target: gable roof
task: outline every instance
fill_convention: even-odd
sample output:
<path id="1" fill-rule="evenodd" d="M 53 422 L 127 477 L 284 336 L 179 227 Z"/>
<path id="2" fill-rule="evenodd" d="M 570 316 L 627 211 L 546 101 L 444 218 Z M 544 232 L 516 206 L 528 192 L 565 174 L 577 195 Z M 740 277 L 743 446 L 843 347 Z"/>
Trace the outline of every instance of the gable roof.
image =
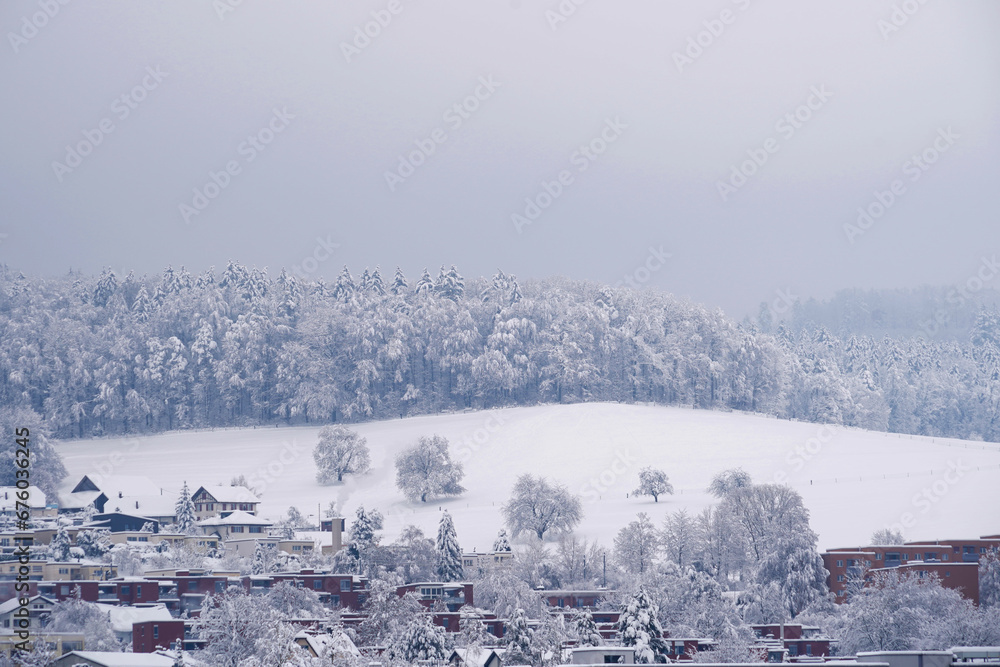
<path id="1" fill-rule="evenodd" d="M 12 511 L 16 508 L 16 504 L 18 500 L 17 493 L 22 490 L 12 486 L 0 486 L 0 511 Z M 47 498 L 45 493 L 36 486 L 32 485 L 27 488 L 29 494 L 28 505 L 32 508 L 43 508 L 46 506 Z"/>
<path id="2" fill-rule="evenodd" d="M 19 606 L 19 599 L 16 597 L 8 600 L 0 604 L 0 615 L 8 613 L 18 608 Z M 42 595 L 36 595 L 29 598 L 29 605 L 40 599 L 53 605 L 56 603 L 56 600 L 50 598 Z"/>
<path id="3" fill-rule="evenodd" d="M 96 651 L 74 651 L 66 654 L 57 660 L 57 664 L 66 665 L 75 665 L 72 659 L 66 659 L 70 656 L 86 660 L 103 667 L 172 667 L 175 663 L 174 659 L 157 653 L 131 653 Z"/>
<path id="4" fill-rule="evenodd" d="M 109 499 L 130 495 L 150 495 L 157 494 L 162 490 L 150 478 L 143 476 L 124 476 L 126 475 L 104 477 L 100 475 L 85 475 L 70 493 L 90 491 L 103 491 Z"/>
<path id="5" fill-rule="evenodd" d="M 241 486 L 231 486 L 215 485 L 213 486 L 201 486 L 192 494 L 192 498 L 197 496 L 201 493 L 207 493 L 215 502 L 224 503 L 260 503 L 259 498 L 251 491 L 245 487 Z"/>
<path id="6" fill-rule="evenodd" d="M 167 621 L 174 620 L 164 604 L 158 604 L 146 607 L 136 606 L 122 606 L 99 603 L 94 603 L 101 611 L 107 614 L 114 631 L 120 633 L 131 633 L 134 623 L 153 621 Z M 153 586 L 157 582 L 150 582 Z"/>
<path id="7" fill-rule="evenodd" d="M 176 503 L 180 495 L 165 492 L 157 495 L 126 495 L 121 498 L 115 497 L 109 498 L 105 506 L 105 512 L 111 512 L 115 511 L 140 513 L 145 516 L 174 517 L 176 512 Z"/>

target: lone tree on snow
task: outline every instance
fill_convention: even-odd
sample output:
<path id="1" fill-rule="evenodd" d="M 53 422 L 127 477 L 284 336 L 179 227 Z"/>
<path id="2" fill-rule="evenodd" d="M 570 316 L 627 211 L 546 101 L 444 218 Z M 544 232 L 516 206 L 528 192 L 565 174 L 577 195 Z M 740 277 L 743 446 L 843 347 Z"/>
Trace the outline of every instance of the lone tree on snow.
<path id="1" fill-rule="evenodd" d="M 646 467 L 640 470 L 639 477 L 640 482 L 633 494 L 639 496 L 653 496 L 654 502 L 658 502 L 658 496 L 666 494 L 673 494 L 674 490 L 668 479 L 667 475 L 664 471 L 648 467 Z"/>
<path id="2" fill-rule="evenodd" d="M 451 461 L 447 438 L 436 435 L 429 437 L 421 437 L 417 445 L 399 454 L 396 459 L 397 487 L 412 501 L 419 500 L 426 503 L 428 496 L 441 495 L 459 495 L 466 490 L 459 484 L 464 474 L 463 465 Z"/>
<path id="3" fill-rule="evenodd" d="M 502 510 L 513 537 L 525 531 L 533 531 L 540 541 L 548 530 L 570 530 L 581 520 L 583 512 L 581 501 L 570 493 L 562 485 L 552 485 L 543 477 L 524 474 L 516 481 L 510 500 L 503 506 Z"/>
<path id="4" fill-rule="evenodd" d="M 365 437 L 361 437 L 355 432 L 343 426 L 334 426 L 326 425 L 319 431 L 319 441 L 314 450 L 313 456 L 317 466 L 317 481 L 323 484 L 331 483 L 335 478 L 337 482 L 342 482 L 344 474 L 363 474 L 370 470 L 370 456 Z"/>

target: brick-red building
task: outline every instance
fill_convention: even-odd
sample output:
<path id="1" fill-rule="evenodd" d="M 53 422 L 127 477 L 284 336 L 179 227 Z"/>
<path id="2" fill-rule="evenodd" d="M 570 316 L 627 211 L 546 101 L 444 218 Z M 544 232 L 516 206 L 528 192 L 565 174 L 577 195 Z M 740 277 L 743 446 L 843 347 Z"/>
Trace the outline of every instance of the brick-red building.
<path id="1" fill-rule="evenodd" d="M 832 549 L 822 554 L 825 567 L 830 573 L 828 585 L 838 604 L 847 600 L 847 588 L 852 577 L 859 577 L 866 571 L 892 569 L 920 562 L 924 565 L 917 570 L 937 572 L 944 587 L 961 590 L 966 598 L 978 600 L 978 561 L 982 555 L 992 550 L 1000 550 L 1000 536 L 991 535 L 973 539 L 906 542 L 900 545 L 882 545 Z M 974 589 L 970 582 L 972 568 L 976 570 L 976 584 Z"/>
<path id="2" fill-rule="evenodd" d="M 353 610 L 359 610 L 366 599 L 368 578 L 357 575 L 320 572 L 310 569 L 304 569 L 297 572 L 276 573 L 268 576 L 272 582 L 271 586 L 282 581 L 287 581 L 299 587 L 311 590 L 319 596 L 321 601 L 332 606 L 339 606 Z M 253 577 L 243 577 L 244 586 L 249 590 L 271 587 L 261 582 L 255 582 Z M 262 576 L 255 579 L 264 579 Z"/>
<path id="3" fill-rule="evenodd" d="M 568 607 L 580 609 L 592 609 L 596 607 L 598 602 L 614 592 L 606 590 L 543 590 L 539 592 L 549 607 Z"/>
<path id="4" fill-rule="evenodd" d="M 185 621 L 181 619 L 166 621 L 147 621 L 133 624 L 132 639 L 133 653 L 152 653 L 159 649 L 169 649 L 173 647 L 183 647 L 185 635 Z"/>
<path id="5" fill-rule="evenodd" d="M 61 601 L 75 597 L 77 588 L 79 587 L 80 599 L 89 602 L 97 602 L 99 598 L 99 587 L 102 582 L 90 580 L 80 580 L 78 581 L 68 581 L 38 582 L 37 587 L 39 593 L 48 597 Z"/>
<path id="6" fill-rule="evenodd" d="M 461 582 L 423 582 L 408 584 L 397 588 L 397 594 L 401 597 L 408 593 L 413 593 L 424 607 L 429 609 L 437 600 L 443 603 L 449 611 L 453 612 L 465 605 L 474 606 L 474 595 L 473 584 Z"/>

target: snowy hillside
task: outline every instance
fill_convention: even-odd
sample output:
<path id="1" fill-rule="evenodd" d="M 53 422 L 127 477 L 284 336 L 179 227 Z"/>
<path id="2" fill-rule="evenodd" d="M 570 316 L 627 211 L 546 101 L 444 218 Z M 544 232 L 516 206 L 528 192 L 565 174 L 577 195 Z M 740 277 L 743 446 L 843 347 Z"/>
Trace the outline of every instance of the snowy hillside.
<path id="1" fill-rule="evenodd" d="M 416 524 L 429 535 L 435 534 L 440 507 L 452 511 L 463 549 L 488 550 L 501 523 L 500 509 L 519 473 L 539 473 L 565 484 L 583 499 L 585 515 L 577 533 L 610 545 L 616 532 L 639 512 L 647 512 L 658 524 L 666 513 L 682 508 L 696 513 L 714 501 L 704 490 L 714 473 L 740 465 L 758 482 L 785 480 L 804 496 L 821 549 L 865 543 L 872 531 L 913 518 L 903 532 L 908 539 L 967 537 L 1000 533 L 1000 445 L 880 433 L 748 415 L 663 407 L 593 403 L 452 414 L 367 423 L 355 426 L 371 447 L 372 471 L 368 475 L 350 478 L 341 486 L 319 486 L 311 453 L 319 427 L 243 429 L 177 432 L 134 439 L 97 439 L 56 443 L 70 473 L 63 490 L 71 488 L 85 474 L 145 475 L 168 491 L 177 491 L 185 479 L 192 486 L 224 483 L 242 473 L 262 492 L 262 514 L 277 517 L 293 504 L 308 516 L 335 498 L 349 517 L 360 503 L 386 514 L 386 538 L 391 541 L 406 524 Z M 407 502 L 395 486 L 394 456 L 422 435 L 441 434 L 451 441 L 453 457 L 465 464 L 467 493 L 460 497 L 421 505 Z M 654 504 L 651 498 L 628 498 L 645 464 L 666 469 L 677 493 Z"/>

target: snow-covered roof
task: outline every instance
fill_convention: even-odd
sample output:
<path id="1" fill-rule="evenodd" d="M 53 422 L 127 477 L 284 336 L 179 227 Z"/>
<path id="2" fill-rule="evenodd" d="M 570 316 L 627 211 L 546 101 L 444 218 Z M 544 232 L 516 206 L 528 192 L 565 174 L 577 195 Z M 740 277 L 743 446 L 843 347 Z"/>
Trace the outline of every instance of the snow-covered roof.
<path id="1" fill-rule="evenodd" d="M 345 654 L 360 657 L 360 653 L 354 643 L 345 633 L 335 631 L 331 634 L 325 633 L 316 633 L 303 630 L 296 635 L 295 639 L 305 639 L 312 651 L 317 655 L 322 656 L 324 650 L 331 649 L 333 653 L 342 656 Z"/>
<path id="2" fill-rule="evenodd" d="M 101 495 L 102 491 L 82 491 L 80 492 L 63 494 L 60 506 L 65 509 L 80 509 L 92 505 L 97 498 Z"/>
<path id="3" fill-rule="evenodd" d="M 144 653 L 92 651 L 75 651 L 65 654 L 77 657 L 103 667 L 172 667 L 175 660 L 164 655 L 152 653 Z"/>
<path id="4" fill-rule="evenodd" d="M 2 615 L 13 611 L 19 607 L 19 599 L 16 597 L 8 600 L 0 604 L 0 615 Z M 29 605 L 35 602 L 40 599 L 54 605 L 56 601 L 50 598 L 40 595 L 36 595 L 29 598 Z"/>
<path id="5" fill-rule="evenodd" d="M 225 517 L 211 517 L 200 522 L 196 525 L 207 527 L 215 526 L 246 525 L 273 526 L 273 522 L 253 515 L 243 511 L 235 511 Z"/>
<path id="6" fill-rule="evenodd" d="M 105 477 L 98 474 L 85 476 L 96 488 L 103 492 L 110 499 L 116 498 L 121 494 L 122 496 L 159 494 L 161 487 L 145 476 L 136 476 L 122 475 Z"/>
<path id="7" fill-rule="evenodd" d="M 113 630 L 118 633 L 131 633 L 133 624 L 152 621 L 169 621 L 173 619 L 165 605 L 159 604 L 146 607 L 134 606 L 126 607 L 100 603 L 94 603 L 103 612 L 108 614 Z"/>
<path id="8" fill-rule="evenodd" d="M 20 489 L 10 486 L 0 486 L 0 511 L 14 511 L 18 500 L 17 494 Z M 47 500 L 46 495 L 38 486 L 31 485 L 26 489 L 29 493 L 28 503 L 31 508 L 45 508 Z"/>
<path id="9" fill-rule="evenodd" d="M 145 516 L 175 516 L 175 507 L 180 494 L 165 493 L 154 495 L 128 495 L 121 498 L 110 496 L 105 506 L 105 512 L 117 511 L 125 513 L 139 513 Z"/>
<path id="10" fill-rule="evenodd" d="M 216 486 L 203 486 L 198 488 L 192 496 L 201 491 L 205 491 L 214 498 L 216 502 L 225 503 L 260 503 L 259 498 L 251 491 L 245 487 L 241 486 L 226 486 L 218 485 Z"/>
<path id="11" fill-rule="evenodd" d="M 457 654 L 463 664 L 467 667 L 485 667 L 491 656 L 495 652 L 502 661 L 502 658 L 507 649 L 497 648 L 480 647 L 478 652 L 470 656 L 472 650 L 461 648 L 454 649 L 453 654 Z"/>

